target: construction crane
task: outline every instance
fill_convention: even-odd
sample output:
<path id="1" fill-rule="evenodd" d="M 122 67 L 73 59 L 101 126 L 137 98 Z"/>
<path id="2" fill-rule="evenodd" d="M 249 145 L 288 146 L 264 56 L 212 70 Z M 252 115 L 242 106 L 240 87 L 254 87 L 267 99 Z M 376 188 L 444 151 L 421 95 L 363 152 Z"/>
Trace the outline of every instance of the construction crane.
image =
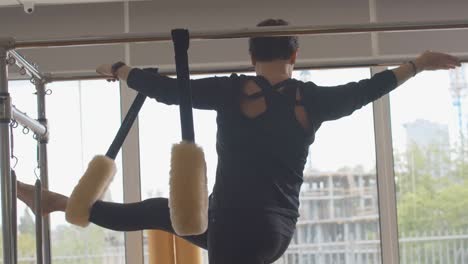
<path id="1" fill-rule="evenodd" d="M 449 88 L 452 98 L 453 106 L 457 107 L 458 122 L 460 141 L 460 145 L 462 157 L 464 161 L 464 151 L 465 143 L 463 115 L 463 100 L 466 96 L 468 91 L 468 84 L 465 76 L 466 70 L 466 64 L 462 64 L 462 66 L 456 69 L 449 71 L 450 81 L 450 88 Z"/>

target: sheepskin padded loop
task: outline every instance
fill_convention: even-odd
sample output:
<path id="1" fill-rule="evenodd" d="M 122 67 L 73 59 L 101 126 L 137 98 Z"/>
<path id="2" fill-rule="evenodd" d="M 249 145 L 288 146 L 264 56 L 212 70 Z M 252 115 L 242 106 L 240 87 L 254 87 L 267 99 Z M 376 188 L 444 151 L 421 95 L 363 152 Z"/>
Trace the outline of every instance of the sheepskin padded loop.
<path id="1" fill-rule="evenodd" d="M 90 162 L 86 171 L 74 189 L 67 203 L 66 211 L 65 213 L 66 219 L 69 223 L 83 227 L 85 227 L 89 224 L 90 210 L 93 204 L 104 194 L 117 171 L 115 161 L 106 156 L 99 155 L 94 157 Z"/>
<path id="2" fill-rule="evenodd" d="M 169 200 L 170 216 L 173 228 L 177 234 L 181 236 L 196 235 L 204 233 L 208 227 L 208 193 L 205 158 L 202 148 L 191 142 L 182 141 L 181 143 L 173 145 L 172 151 L 170 177 L 170 191 Z"/>

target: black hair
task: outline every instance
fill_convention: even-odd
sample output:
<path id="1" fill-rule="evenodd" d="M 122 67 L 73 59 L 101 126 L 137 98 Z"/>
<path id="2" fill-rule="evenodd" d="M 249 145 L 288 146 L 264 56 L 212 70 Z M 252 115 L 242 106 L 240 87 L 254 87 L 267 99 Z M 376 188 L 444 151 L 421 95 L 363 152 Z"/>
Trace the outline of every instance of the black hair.
<path id="1" fill-rule="evenodd" d="M 284 60 L 289 59 L 298 48 L 299 47 L 298 38 L 297 36 L 283 36 L 281 37 L 254 37 L 249 39 L 249 51 L 251 55 L 255 60 L 263 62 L 268 62 L 276 60 Z M 281 19 L 267 19 L 257 24 L 257 27 L 274 26 L 286 26 L 290 24 L 286 21 Z"/>

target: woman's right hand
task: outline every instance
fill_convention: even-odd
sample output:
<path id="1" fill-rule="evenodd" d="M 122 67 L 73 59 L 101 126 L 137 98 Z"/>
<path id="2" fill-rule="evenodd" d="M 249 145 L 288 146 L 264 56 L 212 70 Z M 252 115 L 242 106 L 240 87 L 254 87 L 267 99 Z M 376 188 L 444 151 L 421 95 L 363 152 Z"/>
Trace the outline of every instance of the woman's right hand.
<path id="1" fill-rule="evenodd" d="M 96 68 L 96 72 L 101 75 L 106 77 L 108 78 L 106 78 L 108 82 L 113 82 L 118 80 L 113 76 L 112 71 L 112 64 L 101 64 Z"/>
<path id="2" fill-rule="evenodd" d="M 448 54 L 438 52 L 430 51 L 426 51 L 414 60 L 418 72 L 426 70 L 442 70 L 453 69 L 462 65 L 459 59 L 455 57 Z"/>
<path id="3" fill-rule="evenodd" d="M 110 81 L 116 81 L 119 79 L 123 81 L 126 81 L 130 72 L 132 68 L 126 65 L 124 65 L 117 69 L 116 76 L 113 75 L 112 70 L 112 64 L 102 64 L 97 67 L 96 70 L 97 73 L 106 77 L 108 77 L 107 80 Z"/>

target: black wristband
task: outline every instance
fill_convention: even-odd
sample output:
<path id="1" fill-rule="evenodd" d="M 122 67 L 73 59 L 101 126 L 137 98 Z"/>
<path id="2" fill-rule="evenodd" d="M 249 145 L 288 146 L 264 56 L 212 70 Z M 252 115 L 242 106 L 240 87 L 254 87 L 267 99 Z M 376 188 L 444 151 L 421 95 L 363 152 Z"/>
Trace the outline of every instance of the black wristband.
<path id="1" fill-rule="evenodd" d="M 408 61 L 408 62 L 412 67 L 414 72 L 413 76 L 414 76 L 418 73 L 417 68 L 414 62 L 412 61 Z"/>
<path id="2" fill-rule="evenodd" d="M 127 65 L 124 62 L 120 61 L 115 63 L 111 66 L 111 72 L 113 76 L 113 77 L 117 79 L 118 78 L 117 73 L 118 69 L 122 68 L 120 67 Z"/>

